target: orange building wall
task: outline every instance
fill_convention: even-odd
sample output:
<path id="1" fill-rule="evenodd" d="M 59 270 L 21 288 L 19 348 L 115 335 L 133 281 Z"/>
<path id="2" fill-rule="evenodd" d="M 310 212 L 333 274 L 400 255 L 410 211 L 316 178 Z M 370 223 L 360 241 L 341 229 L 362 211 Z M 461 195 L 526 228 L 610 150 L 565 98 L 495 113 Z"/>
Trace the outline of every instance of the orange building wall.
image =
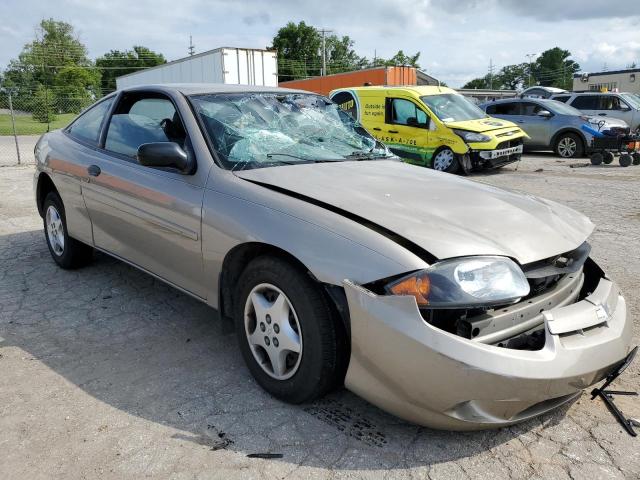
<path id="1" fill-rule="evenodd" d="M 380 67 L 375 68 L 317 77 L 307 79 L 279 82 L 280 87 L 306 90 L 324 95 L 328 95 L 330 91 L 339 88 L 362 86 L 368 83 L 372 85 L 417 85 L 417 80 L 416 69 L 413 67 Z"/>

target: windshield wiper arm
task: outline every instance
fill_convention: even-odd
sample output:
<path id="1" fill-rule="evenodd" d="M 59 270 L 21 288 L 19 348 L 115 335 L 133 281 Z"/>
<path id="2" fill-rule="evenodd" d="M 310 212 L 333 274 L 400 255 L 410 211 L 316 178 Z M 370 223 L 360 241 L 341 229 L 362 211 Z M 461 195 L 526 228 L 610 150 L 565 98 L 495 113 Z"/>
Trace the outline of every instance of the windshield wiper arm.
<path id="1" fill-rule="evenodd" d="M 371 152 L 367 152 L 355 151 L 350 154 L 345 156 L 345 159 L 352 160 L 370 160 L 382 158 L 388 158 L 391 156 Z"/>
<path id="2" fill-rule="evenodd" d="M 301 160 L 306 163 L 318 163 L 331 162 L 335 162 L 344 161 L 341 159 L 311 159 L 299 156 L 293 154 L 283 153 L 279 153 L 267 153 L 266 156 L 268 158 L 273 158 L 273 156 L 284 156 L 294 158 Z M 283 163 L 293 165 L 303 163 L 301 162 L 292 162 L 280 161 Z"/>

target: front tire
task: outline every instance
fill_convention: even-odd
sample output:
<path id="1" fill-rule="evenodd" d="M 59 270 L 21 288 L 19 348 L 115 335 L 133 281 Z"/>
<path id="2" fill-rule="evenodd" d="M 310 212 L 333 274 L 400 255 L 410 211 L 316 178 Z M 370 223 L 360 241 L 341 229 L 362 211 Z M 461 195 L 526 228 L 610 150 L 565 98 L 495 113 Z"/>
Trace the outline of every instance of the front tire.
<path id="1" fill-rule="evenodd" d="M 456 173 L 459 168 L 459 162 L 457 156 L 451 149 L 447 148 L 442 148 L 433 156 L 432 161 L 432 168 L 435 170 L 444 172 L 449 173 Z"/>
<path id="2" fill-rule="evenodd" d="M 584 150 L 582 139 L 577 134 L 571 133 L 564 133 L 557 138 L 554 147 L 554 149 L 557 155 L 563 158 L 579 158 L 583 156 Z"/>
<path id="3" fill-rule="evenodd" d="M 234 316 L 236 332 L 243 357 L 251 373 L 262 388 L 277 398 L 293 404 L 311 401 L 323 395 L 344 379 L 344 350 L 343 334 L 322 289 L 306 272 L 279 258 L 273 257 L 259 257 L 248 265 L 238 281 L 234 297 Z"/>
<path id="4" fill-rule="evenodd" d="M 54 192 L 49 192 L 45 198 L 43 205 L 43 210 L 44 214 L 43 219 L 45 236 L 50 253 L 55 262 L 63 269 L 71 269 L 78 268 L 85 265 L 91 261 L 93 256 L 93 248 L 70 237 L 68 234 L 65 211 L 62 201 L 58 194 Z"/>

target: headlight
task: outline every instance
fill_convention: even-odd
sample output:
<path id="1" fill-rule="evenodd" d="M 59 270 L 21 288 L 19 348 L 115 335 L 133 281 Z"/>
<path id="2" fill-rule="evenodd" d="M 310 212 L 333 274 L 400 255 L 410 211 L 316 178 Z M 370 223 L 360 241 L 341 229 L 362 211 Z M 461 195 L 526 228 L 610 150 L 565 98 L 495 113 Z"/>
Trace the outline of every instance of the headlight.
<path id="1" fill-rule="evenodd" d="M 466 142 L 473 143 L 489 142 L 491 139 L 489 136 L 474 132 L 467 131 L 463 130 L 453 130 L 459 136 Z"/>
<path id="2" fill-rule="evenodd" d="M 520 267 L 509 258 L 497 256 L 479 256 L 453 259 L 439 262 L 424 270 L 413 273 L 387 285 L 386 289 L 388 293 L 398 295 L 411 295 L 415 297 L 419 307 L 448 308 L 475 307 L 486 307 L 514 303 L 529 293 L 529 285 Z"/>

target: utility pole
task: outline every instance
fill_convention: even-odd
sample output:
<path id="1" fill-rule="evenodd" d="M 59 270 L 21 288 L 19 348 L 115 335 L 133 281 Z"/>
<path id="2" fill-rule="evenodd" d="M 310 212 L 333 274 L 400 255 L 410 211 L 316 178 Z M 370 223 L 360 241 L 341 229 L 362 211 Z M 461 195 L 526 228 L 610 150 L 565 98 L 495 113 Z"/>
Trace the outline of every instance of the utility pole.
<path id="1" fill-rule="evenodd" d="M 321 76 L 325 76 L 326 74 L 326 34 L 334 31 L 330 30 L 322 28 L 322 29 L 317 30 L 321 33 L 322 37 L 322 48 L 321 46 L 322 52 L 322 67 Z"/>
<path id="2" fill-rule="evenodd" d="M 489 80 L 489 88 L 492 89 L 493 89 L 493 74 L 494 66 L 492 62 L 492 58 L 490 58 L 489 66 L 488 70 Z"/>
<path id="3" fill-rule="evenodd" d="M 193 56 L 195 52 L 195 47 L 193 44 L 192 40 L 192 36 L 190 35 L 189 45 L 188 50 L 190 56 Z"/>
<path id="4" fill-rule="evenodd" d="M 531 87 L 532 85 L 532 59 L 538 54 L 532 53 L 524 55 L 528 58 L 529 67 L 528 78 L 528 86 Z"/>

